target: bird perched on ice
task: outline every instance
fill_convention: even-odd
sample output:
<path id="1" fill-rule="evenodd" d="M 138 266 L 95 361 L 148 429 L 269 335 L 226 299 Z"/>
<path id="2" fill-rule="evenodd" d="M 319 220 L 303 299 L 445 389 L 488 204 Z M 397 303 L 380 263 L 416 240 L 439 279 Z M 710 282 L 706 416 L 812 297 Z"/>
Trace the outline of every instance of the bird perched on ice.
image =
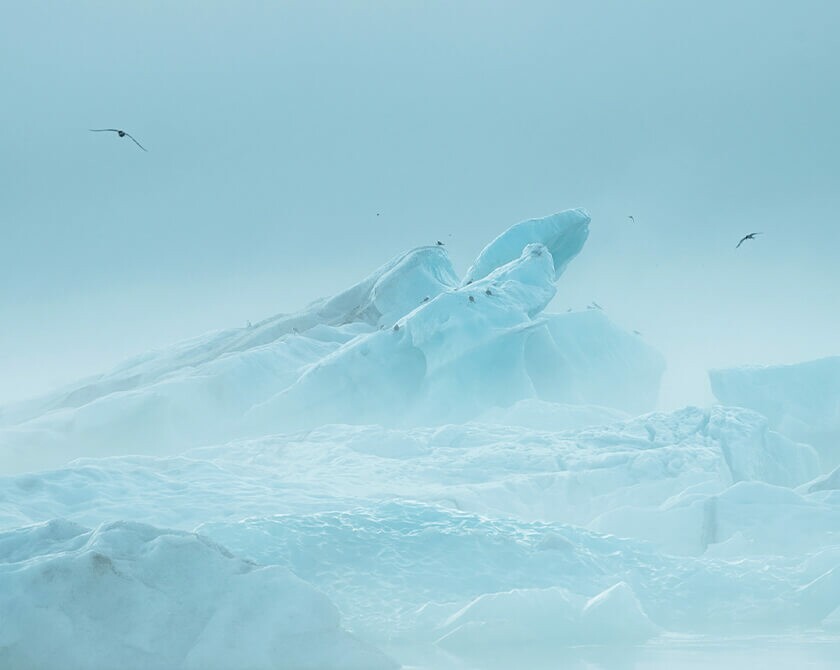
<path id="1" fill-rule="evenodd" d="M 118 129 L 106 128 L 108 129 L 90 129 L 91 132 L 113 132 L 117 133 L 120 138 L 128 137 L 139 147 L 144 151 L 147 151 L 136 139 L 124 130 Z"/>
<path id="2" fill-rule="evenodd" d="M 744 236 L 738 243 L 736 246 L 736 249 L 740 247 L 743 242 L 747 240 L 753 240 L 755 239 L 757 235 L 761 235 L 763 233 L 759 232 L 754 232 Z"/>
<path id="3" fill-rule="evenodd" d="M 436 242 L 437 247 L 438 246 L 444 246 L 444 243 L 442 241 L 438 240 Z"/>

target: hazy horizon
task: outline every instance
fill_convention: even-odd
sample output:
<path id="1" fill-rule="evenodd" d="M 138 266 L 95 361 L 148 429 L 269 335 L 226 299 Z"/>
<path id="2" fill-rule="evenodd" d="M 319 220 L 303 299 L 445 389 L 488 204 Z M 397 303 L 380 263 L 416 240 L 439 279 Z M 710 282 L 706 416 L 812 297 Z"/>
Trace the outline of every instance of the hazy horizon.
<path id="1" fill-rule="evenodd" d="M 405 249 L 443 239 L 457 269 L 463 273 L 484 245 L 514 222 L 581 205 L 592 214 L 591 238 L 559 282 L 553 312 L 598 301 L 617 324 L 638 331 L 668 359 L 660 406 L 712 402 L 704 370 L 720 366 L 793 362 L 836 354 L 840 315 L 834 303 L 840 272 L 836 259 L 840 132 L 833 117 L 840 97 L 836 36 L 840 7 L 819 1 L 771 11 L 760 2 L 688 4 L 655 1 L 632 7 L 623 3 L 429 3 L 419 6 L 384 3 L 147 4 L 142 7 L 32 3 L 10 7 L 0 33 L 0 84 L 8 94 L 3 113 L 0 215 L 0 403 L 31 396 L 107 368 L 127 357 L 211 330 L 244 325 L 340 291 Z M 87 132 L 98 127 L 125 127 L 149 152 L 109 134 Z M 765 234 L 735 251 L 737 240 L 752 230 Z"/>

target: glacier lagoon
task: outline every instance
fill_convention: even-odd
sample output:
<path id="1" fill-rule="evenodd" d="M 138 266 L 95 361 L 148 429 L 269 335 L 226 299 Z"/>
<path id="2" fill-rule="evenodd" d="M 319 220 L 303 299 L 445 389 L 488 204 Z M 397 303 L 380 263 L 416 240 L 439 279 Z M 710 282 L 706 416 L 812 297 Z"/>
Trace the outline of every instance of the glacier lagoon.
<path id="1" fill-rule="evenodd" d="M 19 668 L 481 668 L 834 667 L 840 651 L 840 492 L 836 358 L 780 369 L 749 367 L 710 373 L 720 405 L 655 411 L 665 360 L 642 336 L 615 323 L 599 308 L 556 314 L 546 312 L 567 267 L 586 246 L 590 217 L 579 208 L 516 224 L 488 244 L 461 278 L 443 246 L 420 247 L 394 258 L 357 284 L 296 313 L 279 315 L 246 327 L 215 332 L 128 360 L 113 370 L 0 411 L 0 666 Z"/>

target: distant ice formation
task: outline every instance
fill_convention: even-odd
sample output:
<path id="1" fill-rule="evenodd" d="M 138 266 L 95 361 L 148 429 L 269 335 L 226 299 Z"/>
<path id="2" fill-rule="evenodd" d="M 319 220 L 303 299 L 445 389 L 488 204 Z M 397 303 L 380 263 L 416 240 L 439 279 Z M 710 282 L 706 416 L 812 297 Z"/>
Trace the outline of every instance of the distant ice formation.
<path id="1" fill-rule="evenodd" d="M 712 389 L 718 400 L 724 404 L 750 408 L 766 416 L 773 428 L 795 440 L 813 445 L 820 453 L 826 468 L 840 466 L 840 355 L 791 365 L 751 366 L 714 370 L 709 373 Z"/>

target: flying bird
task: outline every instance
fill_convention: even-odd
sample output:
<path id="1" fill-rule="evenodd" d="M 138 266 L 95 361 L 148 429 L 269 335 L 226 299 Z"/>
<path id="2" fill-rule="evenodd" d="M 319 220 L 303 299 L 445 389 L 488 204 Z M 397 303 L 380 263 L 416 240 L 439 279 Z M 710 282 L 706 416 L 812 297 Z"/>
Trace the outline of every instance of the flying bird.
<path id="1" fill-rule="evenodd" d="M 747 240 L 753 240 L 755 239 L 757 235 L 761 235 L 763 233 L 759 232 L 754 232 L 744 236 L 738 243 L 736 246 L 736 249 L 740 247 L 743 242 Z"/>
<path id="2" fill-rule="evenodd" d="M 92 132 L 113 132 L 117 133 L 120 138 L 128 137 L 139 147 L 144 151 L 147 151 L 136 139 L 124 130 L 118 129 L 106 128 L 108 129 L 88 129 Z"/>
<path id="3" fill-rule="evenodd" d="M 635 223 L 635 220 L 633 216 L 629 214 L 627 218 L 630 219 L 631 223 Z"/>

